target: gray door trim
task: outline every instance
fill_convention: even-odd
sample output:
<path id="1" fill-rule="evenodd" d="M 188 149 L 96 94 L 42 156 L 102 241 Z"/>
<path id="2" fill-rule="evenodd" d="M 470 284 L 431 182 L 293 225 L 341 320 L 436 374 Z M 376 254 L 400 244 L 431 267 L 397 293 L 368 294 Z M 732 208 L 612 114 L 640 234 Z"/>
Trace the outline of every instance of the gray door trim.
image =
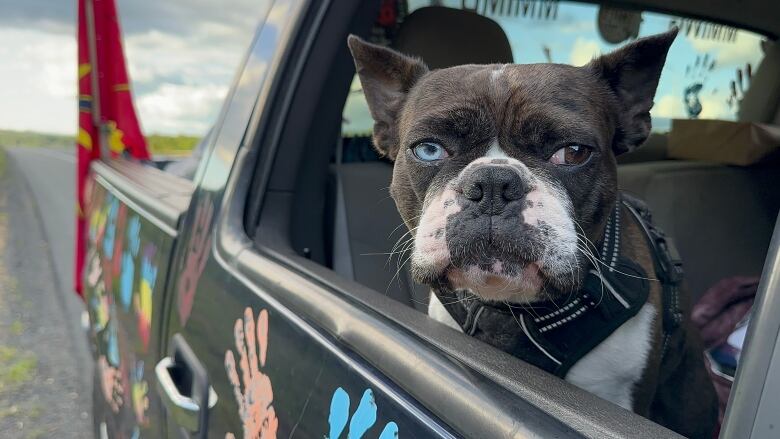
<path id="1" fill-rule="evenodd" d="M 758 290 L 742 356 L 730 397 L 720 437 L 725 438 L 755 438 L 778 437 L 780 433 L 780 422 L 777 415 L 780 411 L 780 351 L 780 264 L 780 214 L 777 219 Z"/>

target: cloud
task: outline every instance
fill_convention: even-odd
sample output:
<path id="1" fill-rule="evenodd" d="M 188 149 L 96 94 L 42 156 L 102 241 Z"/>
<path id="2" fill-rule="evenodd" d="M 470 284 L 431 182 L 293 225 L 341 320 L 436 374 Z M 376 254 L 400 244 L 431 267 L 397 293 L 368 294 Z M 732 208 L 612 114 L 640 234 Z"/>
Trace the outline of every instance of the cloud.
<path id="1" fill-rule="evenodd" d="M 161 133 L 202 135 L 208 129 L 222 105 L 222 101 L 253 36 L 257 23 L 267 14 L 271 2 L 259 0 L 232 0 L 229 8 L 216 0 L 117 0 L 129 71 L 141 123 L 146 134 Z M 14 42 L 0 46 L 0 80 L 4 84 L 0 89 L 0 127 L 61 133 L 75 133 L 77 126 L 76 38 L 76 0 L 0 0 L 0 41 Z"/>
<path id="2" fill-rule="evenodd" d="M 600 55 L 601 51 L 599 44 L 595 40 L 591 40 L 580 37 L 578 37 L 573 44 L 570 54 L 570 64 L 577 66 L 581 66 L 586 64 L 596 57 Z"/>
<path id="3" fill-rule="evenodd" d="M 223 100 L 228 90 L 228 86 L 212 85 L 189 85 L 163 84 L 155 91 L 141 96 L 136 100 L 144 131 L 150 133 L 174 134 L 187 133 L 195 133 L 204 134 L 220 109 Z"/>
<path id="4" fill-rule="evenodd" d="M 687 118 L 685 107 L 681 96 L 671 94 L 667 94 L 655 100 L 655 104 L 651 110 L 651 116 L 654 118 L 658 117 L 663 118 Z"/>
<path id="5" fill-rule="evenodd" d="M 229 82 L 249 45 L 251 34 L 228 44 L 216 44 L 205 38 L 189 38 L 179 35 L 151 31 L 146 33 L 134 35 L 126 38 L 125 47 L 131 78 L 135 84 L 170 82 L 200 83 L 204 84 L 225 83 Z"/>
<path id="6" fill-rule="evenodd" d="M 688 115 L 684 104 L 682 95 L 671 94 L 667 94 L 655 99 L 655 104 L 651 110 L 651 116 L 654 118 L 665 118 L 670 119 L 674 118 L 681 119 L 687 119 Z M 710 119 L 733 120 L 733 112 L 727 105 L 722 96 L 712 95 L 708 93 L 698 96 L 703 109 L 698 119 Z"/>
<path id="7" fill-rule="evenodd" d="M 245 32 L 241 37 L 225 43 L 217 43 L 206 35 L 188 37 L 156 31 L 129 36 L 126 40 L 126 50 L 130 75 L 138 105 L 139 116 L 146 132 L 174 134 L 184 133 L 200 135 L 204 134 L 214 119 L 241 60 L 250 43 L 251 33 Z"/>
<path id="8" fill-rule="evenodd" d="M 760 47 L 762 37 L 743 31 L 739 31 L 735 41 L 730 43 L 707 39 L 701 39 L 688 37 L 688 40 L 695 50 L 702 53 L 710 53 L 714 55 L 718 67 L 735 66 L 742 66 L 748 62 L 752 63 L 755 69 L 757 63 L 762 57 L 762 51 Z"/>
<path id="9" fill-rule="evenodd" d="M 243 29 L 248 25 L 254 26 L 265 12 L 270 1 L 250 0 L 231 0 L 229 8 L 219 1 L 207 0 L 117 0 L 117 6 L 123 31 L 128 35 L 147 32 L 151 30 L 160 30 L 182 34 L 195 34 L 203 23 L 222 23 L 238 30 Z M 77 0 L 0 0 L 0 26 L 34 28 L 49 32 L 57 30 L 64 32 L 72 32 L 76 25 Z"/>
<path id="10" fill-rule="evenodd" d="M 589 32 L 593 32 L 595 29 L 595 23 L 591 20 L 572 20 L 566 23 L 559 23 L 558 31 L 564 33 L 575 33 L 579 34 Z"/>
<path id="11" fill-rule="evenodd" d="M 700 97 L 700 99 L 702 106 L 702 111 L 698 118 L 702 119 L 733 120 L 733 110 L 730 110 L 724 98 L 707 94 Z"/>
<path id="12" fill-rule="evenodd" d="M 0 26 L 43 30 L 47 32 L 66 34 L 75 32 L 76 8 L 77 2 L 73 0 L 64 1 L 60 0 L 0 0 Z"/>
<path id="13" fill-rule="evenodd" d="M 64 134 L 73 134 L 77 129 L 76 70 L 76 39 L 63 39 L 60 35 L 45 33 L 39 31 L 11 28 L 0 28 L 0 41 L 12 41 L 20 43 L 0 45 L 0 82 L 0 127 L 10 129 L 43 131 Z"/>

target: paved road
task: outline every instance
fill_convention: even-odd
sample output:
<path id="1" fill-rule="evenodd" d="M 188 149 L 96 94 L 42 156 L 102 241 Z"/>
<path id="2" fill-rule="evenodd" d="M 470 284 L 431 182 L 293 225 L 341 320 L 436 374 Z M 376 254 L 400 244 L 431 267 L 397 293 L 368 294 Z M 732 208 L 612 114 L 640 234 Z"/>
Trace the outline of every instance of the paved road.
<path id="1" fill-rule="evenodd" d="M 92 374 L 89 350 L 80 323 L 83 304 L 72 291 L 75 188 L 75 160 L 73 155 L 62 151 L 43 149 L 7 149 L 5 171 L 0 177 L 0 431 L 3 437 L 37 437 L 80 438 L 91 436 L 91 400 Z"/>

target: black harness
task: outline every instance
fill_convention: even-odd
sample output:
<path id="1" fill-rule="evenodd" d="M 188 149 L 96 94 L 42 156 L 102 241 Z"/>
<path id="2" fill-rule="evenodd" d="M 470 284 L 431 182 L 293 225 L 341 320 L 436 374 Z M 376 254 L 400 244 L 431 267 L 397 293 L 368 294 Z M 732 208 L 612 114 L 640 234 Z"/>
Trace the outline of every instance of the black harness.
<path id="1" fill-rule="evenodd" d="M 435 291 L 442 304 L 466 333 L 560 377 L 564 377 L 572 366 L 627 321 L 637 314 L 647 300 L 650 288 L 647 274 L 638 264 L 620 255 L 621 219 L 622 205 L 641 226 L 653 254 L 655 274 L 663 289 L 663 343 L 662 354 L 666 353 L 671 332 L 680 325 L 682 318 L 679 302 L 679 289 L 683 276 L 682 263 L 670 239 L 653 226 L 649 211 L 642 202 L 622 193 L 607 223 L 603 240 L 593 254 L 598 260 L 598 266 L 590 269 L 579 291 L 571 294 L 565 303 L 537 302 L 526 305 L 486 303 L 467 291 L 440 288 Z"/>

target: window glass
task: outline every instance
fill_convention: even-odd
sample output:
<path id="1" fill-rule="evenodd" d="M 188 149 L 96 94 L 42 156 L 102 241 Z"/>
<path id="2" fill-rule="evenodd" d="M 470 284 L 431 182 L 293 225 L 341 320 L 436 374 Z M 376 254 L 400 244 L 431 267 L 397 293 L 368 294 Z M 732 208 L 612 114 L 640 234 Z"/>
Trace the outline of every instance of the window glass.
<path id="1" fill-rule="evenodd" d="M 174 149 L 191 147 L 208 132 L 215 120 L 238 67 L 249 45 L 257 24 L 267 11 L 270 0 L 235 0 L 221 1 L 199 0 L 118 0 L 118 8 L 125 44 L 125 50 L 137 108 L 144 133 L 149 137 L 153 147 L 158 134 L 168 138 L 166 146 Z"/>
<path id="2" fill-rule="evenodd" d="M 408 4 L 409 13 L 426 6 L 437 5 L 469 10 L 490 18 L 498 23 L 506 34 L 512 48 L 515 63 L 529 63 L 552 62 L 581 66 L 600 54 L 609 52 L 636 38 L 666 31 L 673 26 L 680 27 L 680 34 L 670 50 L 652 109 L 653 129 L 660 132 L 668 131 L 672 118 L 690 118 L 736 120 L 741 97 L 749 87 L 752 73 L 762 60 L 762 36 L 751 32 L 709 22 L 656 13 L 623 10 L 591 4 L 545 0 L 536 1 L 440 0 L 410 0 Z M 358 81 L 354 81 L 345 109 L 343 130 L 345 137 L 364 135 L 372 126 Z"/>

